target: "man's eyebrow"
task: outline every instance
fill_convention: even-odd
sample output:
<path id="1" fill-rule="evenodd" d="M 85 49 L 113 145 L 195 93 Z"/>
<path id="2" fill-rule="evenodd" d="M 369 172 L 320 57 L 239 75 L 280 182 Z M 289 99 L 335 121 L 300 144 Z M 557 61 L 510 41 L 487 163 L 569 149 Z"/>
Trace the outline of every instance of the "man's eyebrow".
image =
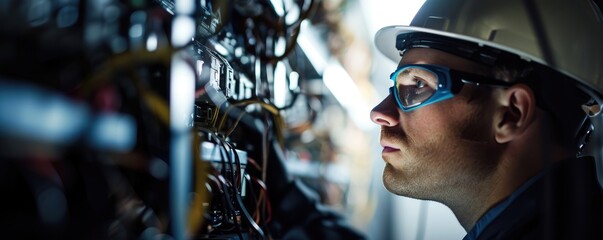
<path id="1" fill-rule="evenodd" d="M 411 71 L 408 72 L 416 76 L 421 77 L 425 80 L 436 80 L 437 76 L 432 72 L 428 70 L 420 68 L 410 68 Z"/>
<path id="2" fill-rule="evenodd" d="M 432 72 L 428 70 L 419 68 L 412 67 L 407 69 L 406 69 L 399 73 L 401 76 L 402 74 L 409 75 L 419 78 L 427 83 L 430 87 L 435 88 L 438 83 L 437 76 Z"/>

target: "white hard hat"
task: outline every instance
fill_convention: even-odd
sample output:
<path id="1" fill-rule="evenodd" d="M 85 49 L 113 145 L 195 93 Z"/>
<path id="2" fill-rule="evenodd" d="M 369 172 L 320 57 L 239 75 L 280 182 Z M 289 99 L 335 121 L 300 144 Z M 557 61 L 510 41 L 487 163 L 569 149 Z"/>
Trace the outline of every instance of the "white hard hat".
<path id="1" fill-rule="evenodd" d="M 396 44 L 397 40 L 416 33 L 426 33 L 457 40 L 462 40 L 482 47 L 499 50 L 516 55 L 524 60 L 537 62 L 556 70 L 582 83 L 599 94 L 603 96 L 603 18 L 600 8 L 591 0 L 454 0 L 427 0 L 409 26 L 389 26 L 378 31 L 375 37 L 375 42 L 378 49 L 389 58 L 397 62 L 401 59 Z"/>

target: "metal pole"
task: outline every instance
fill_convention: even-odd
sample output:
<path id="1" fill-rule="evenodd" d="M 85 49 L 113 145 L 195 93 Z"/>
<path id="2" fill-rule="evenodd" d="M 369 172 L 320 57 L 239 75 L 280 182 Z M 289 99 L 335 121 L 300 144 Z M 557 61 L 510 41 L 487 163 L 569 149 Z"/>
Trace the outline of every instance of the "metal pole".
<path id="1" fill-rule="evenodd" d="M 171 131 L 170 170 L 170 202 L 171 224 L 172 236 L 177 240 L 187 239 L 187 216 L 188 197 L 191 183 L 192 159 L 192 140 L 190 118 L 194 110 L 195 72 L 176 51 L 172 56 L 170 82 L 170 127 Z M 195 33 L 195 22 L 193 16 L 195 9 L 195 0 L 175 0 L 175 8 L 171 31 L 171 42 L 173 48 L 179 48 L 185 46 L 190 43 Z"/>

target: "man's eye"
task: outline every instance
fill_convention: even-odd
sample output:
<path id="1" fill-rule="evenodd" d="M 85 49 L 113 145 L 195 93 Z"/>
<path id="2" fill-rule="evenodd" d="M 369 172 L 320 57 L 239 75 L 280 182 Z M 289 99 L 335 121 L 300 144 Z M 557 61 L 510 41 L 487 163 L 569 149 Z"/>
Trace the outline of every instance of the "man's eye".
<path id="1" fill-rule="evenodd" d="M 426 85 L 425 81 L 424 81 L 420 79 L 415 79 L 415 87 L 418 88 L 422 88 L 426 86 Z"/>

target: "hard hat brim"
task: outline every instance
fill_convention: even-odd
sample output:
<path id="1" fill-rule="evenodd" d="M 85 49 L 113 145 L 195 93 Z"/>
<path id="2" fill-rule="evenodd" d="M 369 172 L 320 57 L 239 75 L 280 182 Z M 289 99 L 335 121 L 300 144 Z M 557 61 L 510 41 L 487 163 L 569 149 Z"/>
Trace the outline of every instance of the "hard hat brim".
<path id="1" fill-rule="evenodd" d="M 430 29 L 428 28 L 399 25 L 388 26 L 381 29 L 376 33 L 374 39 L 377 49 L 388 58 L 396 63 L 398 63 L 401 59 L 399 51 L 396 47 L 396 40 L 398 35 L 419 32 L 433 34 L 465 41 L 478 44 L 480 46 L 487 46 L 514 54 L 527 61 L 534 61 L 542 64 L 546 64 L 543 60 L 534 56 L 503 45 L 481 39 L 454 33 Z"/>

